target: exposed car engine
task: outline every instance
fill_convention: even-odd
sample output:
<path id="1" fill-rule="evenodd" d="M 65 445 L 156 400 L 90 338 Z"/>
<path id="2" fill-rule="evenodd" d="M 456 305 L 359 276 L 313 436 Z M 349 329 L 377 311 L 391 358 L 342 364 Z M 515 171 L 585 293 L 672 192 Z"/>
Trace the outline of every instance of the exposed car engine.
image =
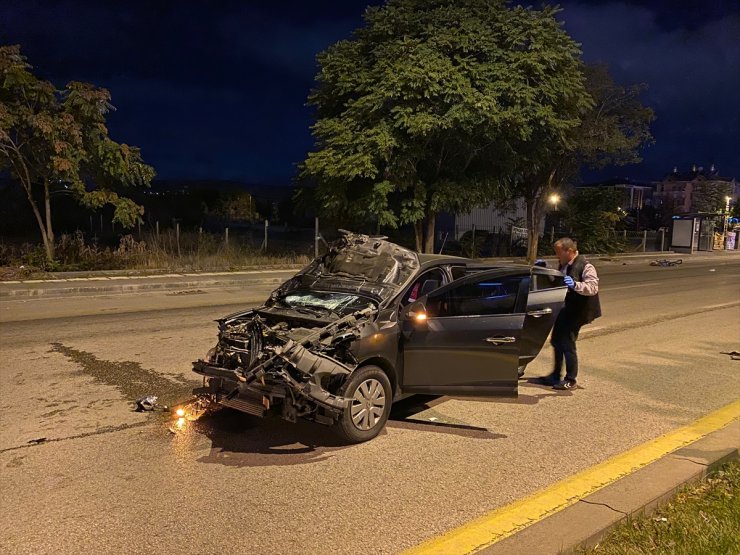
<path id="1" fill-rule="evenodd" d="M 260 314 L 258 310 L 219 321 L 220 328 L 218 345 L 209 352 L 208 359 L 194 362 L 194 370 L 206 376 L 204 387 L 198 393 L 209 397 L 220 404 L 262 416 L 268 410 L 279 407 L 284 418 L 293 421 L 299 416 L 328 423 L 334 420 L 351 401 L 336 394 L 345 377 L 353 371 L 357 363 L 349 347 L 359 338 L 363 327 L 369 324 L 374 308 L 369 307 L 338 319 L 326 325 L 315 324 L 309 327 L 306 322 L 296 323 L 271 314 Z M 262 400 L 255 399 L 255 392 L 262 392 Z M 245 404 L 251 404 L 251 410 L 245 410 Z"/>

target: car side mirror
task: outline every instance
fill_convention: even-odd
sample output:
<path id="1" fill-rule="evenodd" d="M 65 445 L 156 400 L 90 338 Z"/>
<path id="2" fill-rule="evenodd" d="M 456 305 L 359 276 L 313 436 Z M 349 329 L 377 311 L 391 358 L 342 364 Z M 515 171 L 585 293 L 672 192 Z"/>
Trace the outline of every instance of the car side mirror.
<path id="1" fill-rule="evenodd" d="M 421 300 L 416 300 L 409 305 L 404 309 L 402 317 L 404 321 L 411 321 L 415 323 L 419 323 L 426 322 L 427 314 L 425 303 Z"/>
<path id="2" fill-rule="evenodd" d="M 425 303 L 421 300 L 416 300 L 405 308 L 402 313 L 401 319 L 402 321 L 402 330 L 403 336 L 407 339 L 410 337 L 415 329 L 422 329 L 427 327 L 427 313 Z"/>

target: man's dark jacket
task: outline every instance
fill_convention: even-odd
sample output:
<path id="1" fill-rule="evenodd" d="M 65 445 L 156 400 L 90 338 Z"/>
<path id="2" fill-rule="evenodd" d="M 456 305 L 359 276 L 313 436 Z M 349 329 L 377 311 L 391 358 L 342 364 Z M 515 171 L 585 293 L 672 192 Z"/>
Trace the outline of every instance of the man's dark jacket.
<path id="1" fill-rule="evenodd" d="M 580 326 L 587 324 L 591 322 L 602 315 L 598 293 L 592 296 L 583 295 L 576 293 L 573 289 L 569 289 L 566 295 L 563 311 L 568 319 L 574 324 Z M 571 264 L 566 267 L 566 274 L 570 276 L 577 281 L 583 281 L 583 273 L 588 261 L 582 255 L 578 255 Z"/>

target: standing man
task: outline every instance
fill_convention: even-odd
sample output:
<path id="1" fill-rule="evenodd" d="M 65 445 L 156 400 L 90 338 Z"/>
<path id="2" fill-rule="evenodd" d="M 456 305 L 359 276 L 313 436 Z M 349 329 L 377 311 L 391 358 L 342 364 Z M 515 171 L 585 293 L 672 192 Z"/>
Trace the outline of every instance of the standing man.
<path id="1" fill-rule="evenodd" d="M 564 281 L 568 289 L 563 308 L 557 318 L 552 331 L 551 343 L 554 349 L 555 360 L 553 372 L 538 381 L 545 385 L 550 385 L 559 390 L 572 390 L 576 388 L 578 369 L 576 343 L 581 327 L 601 316 L 601 311 L 598 290 L 599 279 L 595 267 L 578 253 L 576 242 L 570 238 L 561 238 L 553 244 L 559 263 L 559 269 L 564 275 Z M 563 361 L 565 361 L 566 371 L 565 379 L 561 380 Z"/>

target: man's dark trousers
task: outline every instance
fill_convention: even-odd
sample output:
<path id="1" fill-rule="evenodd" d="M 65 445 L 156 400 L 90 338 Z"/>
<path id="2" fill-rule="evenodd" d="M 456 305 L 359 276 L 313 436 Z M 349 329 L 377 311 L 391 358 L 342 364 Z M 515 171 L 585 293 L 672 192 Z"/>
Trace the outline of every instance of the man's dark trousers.
<path id="1" fill-rule="evenodd" d="M 578 364 L 576 344 L 581 325 L 574 323 L 574 318 L 564 309 L 559 314 L 554 325 L 551 340 L 555 355 L 555 363 L 553 373 L 553 377 L 560 381 L 560 376 L 562 371 L 563 361 L 565 361 L 566 369 L 566 375 L 565 380 L 575 382 L 578 374 Z"/>

